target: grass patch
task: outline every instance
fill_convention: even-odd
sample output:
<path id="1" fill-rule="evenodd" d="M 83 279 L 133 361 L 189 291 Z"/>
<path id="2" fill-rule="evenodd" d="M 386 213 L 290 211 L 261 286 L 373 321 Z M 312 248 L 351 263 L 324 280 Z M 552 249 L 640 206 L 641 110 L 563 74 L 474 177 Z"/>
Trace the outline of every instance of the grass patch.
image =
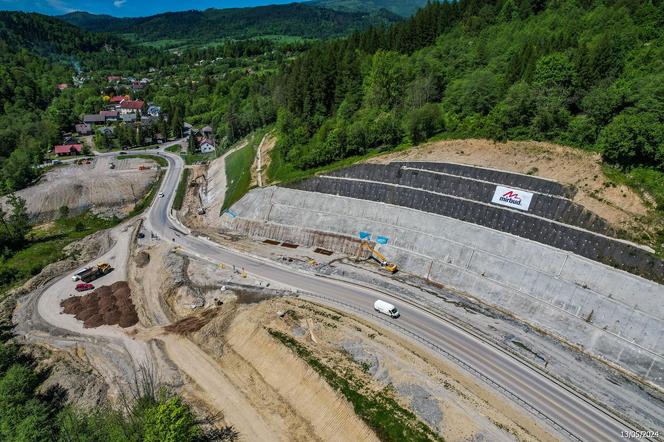
<path id="1" fill-rule="evenodd" d="M 443 439 L 422 422 L 410 411 L 400 406 L 389 392 L 390 386 L 380 393 L 368 392 L 362 392 L 364 383 L 346 372 L 346 377 L 342 377 L 339 371 L 327 365 L 317 358 L 303 345 L 293 338 L 277 330 L 268 329 L 269 334 L 296 353 L 301 358 L 327 382 L 331 387 L 339 392 L 353 405 L 355 413 L 370 427 L 382 441 L 442 441 Z"/>
<path id="2" fill-rule="evenodd" d="M 647 244 L 653 247 L 659 257 L 664 258 L 664 172 L 659 171 L 652 168 L 640 167 L 636 167 L 625 171 L 619 168 L 604 164 L 602 168 L 605 175 L 613 184 L 625 185 L 633 190 L 642 197 L 646 204 L 653 208 L 647 219 L 643 221 L 654 227 L 654 233 L 645 233 L 637 234 L 635 240 L 639 242 Z"/>
<path id="3" fill-rule="evenodd" d="M 25 248 L 17 252 L 11 256 L 0 261 L 0 292 L 3 296 L 9 290 L 20 285 L 37 274 L 47 265 L 65 258 L 63 250 L 68 244 L 81 239 L 97 231 L 110 228 L 118 224 L 121 220 L 117 218 L 109 219 L 103 219 L 87 212 L 80 215 L 64 219 L 59 219 L 45 227 L 34 228 L 29 235 L 29 241 Z"/>
<path id="4" fill-rule="evenodd" d="M 139 159 L 150 160 L 156 162 L 159 166 L 164 167 L 168 167 L 168 162 L 166 159 L 159 156 L 146 154 L 133 154 L 129 155 L 125 155 L 118 159 Z"/>
<path id="5" fill-rule="evenodd" d="M 177 188 L 173 203 L 173 208 L 176 210 L 180 210 L 182 206 L 186 192 L 191 172 L 191 169 L 186 169 L 186 167 L 183 171 L 180 181 Z"/>
<path id="6" fill-rule="evenodd" d="M 148 190 L 147 194 L 137 203 L 129 214 L 128 218 L 141 214 L 146 208 L 150 206 L 155 197 L 160 186 L 164 176 L 164 172 L 161 171 L 157 180 L 153 181 L 151 185 Z"/>
<path id="7" fill-rule="evenodd" d="M 301 180 L 317 174 L 334 170 L 350 166 L 358 162 L 389 153 L 402 151 L 413 147 L 407 144 L 402 144 L 393 148 L 387 149 L 379 149 L 381 148 L 372 149 L 363 155 L 349 157 L 320 167 L 304 170 L 296 168 L 292 163 L 288 163 L 278 149 L 273 149 L 271 153 L 271 162 L 267 171 L 269 182 L 277 182 L 286 183 Z"/>
<path id="8" fill-rule="evenodd" d="M 270 129 L 267 128 L 254 132 L 246 146 L 238 150 L 226 157 L 225 164 L 225 171 L 227 179 L 227 184 L 225 197 L 221 212 L 231 206 L 245 195 L 249 189 L 251 182 L 251 174 L 250 169 L 254 161 L 256 154 L 257 147 L 265 134 Z"/>
<path id="9" fill-rule="evenodd" d="M 170 146 L 165 149 L 168 152 L 175 153 L 179 153 L 182 149 L 181 145 L 180 144 L 176 144 L 171 146 Z"/>
<path id="10" fill-rule="evenodd" d="M 210 161 L 216 159 L 216 153 L 188 153 L 186 154 L 181 154 L 181 156 L 185 162 L 186 165 L 191 165 L 197 162 L 202 161 Z"/>

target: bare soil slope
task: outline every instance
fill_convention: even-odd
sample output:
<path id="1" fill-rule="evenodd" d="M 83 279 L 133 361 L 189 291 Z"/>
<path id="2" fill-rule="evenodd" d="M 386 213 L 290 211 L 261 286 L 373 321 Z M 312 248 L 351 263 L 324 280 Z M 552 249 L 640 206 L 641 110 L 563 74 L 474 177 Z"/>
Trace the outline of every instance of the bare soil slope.
<path id="1" fill-rule="evenodd" d="M 45 174 L 36 185 L 17 192 L 18 195 L 26 200 L 28 213 L 33 218 L 43 221 L 55 219 L 58 215 L 58 209 L 64 205 L 68 206 L 72 214 L 79 214 L 89 209 L 94 213 L 109 217 L 114 215 L 121 217 L 127 214 L 133 207 L 135 202 L 141 199 L 157 175 L 157 171 L 155 162 L 138 159 L 124 159 L 120 156 L 115 158 L 111 157 L 97 157 L 88 165 L 66 165 L 57 167 Z M 151 166 L 148 170 L 138 170 L 141 165 Z M 111 169 L 110 163 L 115 163 L 115 168 Z"/>

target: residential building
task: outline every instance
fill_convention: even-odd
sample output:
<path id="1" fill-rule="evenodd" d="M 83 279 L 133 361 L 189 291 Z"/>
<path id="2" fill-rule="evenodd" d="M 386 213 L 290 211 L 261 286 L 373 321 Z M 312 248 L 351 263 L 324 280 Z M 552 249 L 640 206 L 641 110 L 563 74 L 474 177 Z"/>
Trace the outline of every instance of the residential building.
<path id="1" fill-rule="evenodd" d="M 67 144 L 63 145 L 58 145 L 54 146 L 54 153 L 58 156 L 62 156 L 77 155 L 82 153 L 83 145 L 81 144 Z"/>
<path id="2" fill-rule="evenodd" d="M 201 153 L 210 153 L 215 152 L 215 146 L 213 141 L 209 139 L 205 139 L 199 144 L 199 149 Z"/>
<path id="3" fill-rule="evenodd" d="M 91 135 L 92 133 L 92 126 L 89 124 L 84 123 L 80 124 L 76 124 L 75 127 L 76 131 L 80 136 L 84 136 Z"/>
<path id="4" fill-rule="evenodd" d="M 107 137 L 111 137 L 113 135 L 114 131 L 114 127 L 110 126 L 105 126 L 98 129 L 98 132 Z"/>
<path id="5" fill-rule="evenodd" d="M 161 107 L 153 105 L 149 105 L 147 110 L 147 114 L 153 117 L 157 118 L 160 116 L 161 112 Z"/>
<path id="6" fill-rule="evenodd" d="M 137 111 L 142 111 L 145 103 L 141 100 L 123 100 L 120 104 L 120 113 L 124 115 L 125 114 L 134 113 Z"/>
<path id="7" fill-rule="evenodd" d="M 213 134 L 213 130 L 211 126 L 207 125 L 209 126 L 206 126 L 201 129 L 201 133 L 207 138 L 211 138 Z"/>
<path id="8" fill-rule="evenodd" d="M 97 124 L 104 123 L 106 118 L 102 115 L 98 114 L 87 114 L 89 115 L 84 115 L 83 119 L 83 123 L 88 124 Z"/>
<path id="9" fill-rule="evenodd" d="M 134 113 L 127 113 L 121 115 L 121 118 L 124 123 L 132 123 L 136 122 L 137 118 L 137 115 Z"/>
<path id="10" fill-rule="evenodd" d="M 104 110 L 106 111 L 101 111 L 100 113 L 104 118 L 106 122 L 113 121 L 119 121 L 119 116 L 120 112 L 116 110 Z"/>

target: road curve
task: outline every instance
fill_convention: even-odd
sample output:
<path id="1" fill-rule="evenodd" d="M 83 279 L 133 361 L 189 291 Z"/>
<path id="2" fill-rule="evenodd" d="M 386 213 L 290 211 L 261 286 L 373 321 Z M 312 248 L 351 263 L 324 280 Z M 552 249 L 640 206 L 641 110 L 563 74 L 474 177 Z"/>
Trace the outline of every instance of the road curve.
<path id="1" fill-rule="evenodd" d="M 146 216 L 146 226 L 165 239 L 200 257 L 214 261 L 232 264 L 265 279 L 288 285 L 299 291 L 300 295 L 352 312 L 388 327 L 456 362 L 467 370 L 541 418 L 562 435 L 572 440 L 593 441 L 607 441 L 624 439 L 620 433 L 636 429 L 616 417 L 551 379 L 543 373 L 435 315 L 402 300 L 367 287 L 305 273 L 274 262 L 250 256 L 214 243 L 204 238 L 196 237 L 170 215 L 172 202 L 184 164 L 179 156 L 166 152 L 162 149 L 155 153 L 167 159 L 169 167 L 160 189 L 169 197 L 156 199 Z M 372 305 L 378 297 L 393 302 L 402 312 L 401 318 L 393 320 L 375 314 Z"/>

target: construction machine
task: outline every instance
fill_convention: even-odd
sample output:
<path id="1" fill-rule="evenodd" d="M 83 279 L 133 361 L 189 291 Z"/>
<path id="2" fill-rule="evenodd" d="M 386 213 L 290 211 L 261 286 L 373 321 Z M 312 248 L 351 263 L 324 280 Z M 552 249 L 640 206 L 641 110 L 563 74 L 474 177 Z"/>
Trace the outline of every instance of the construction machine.
<path id="1" fill-rule="evenodd" d="M 376 261 L 380 264 L 381 268 L 392 273 L 396 273 L 398 270 L 398 266 L 395 264 L 390 262 L 377 250 L 367 241 L 363 240 L 360 245 L 358 250 L 357 257 L 359 258 L 363 249 L 368 249 L 371 253 L 370 257 Z"/>
<path id="2" fill-rule="evenodd" d="M 113 270 L 111 266 L 107 263 L 100 263 L 95 266 L 89 268 L 84 272 L 76 275 L 80 275 L 80 280 L 86 283 L 93 281 L 109 273 Z"/>

